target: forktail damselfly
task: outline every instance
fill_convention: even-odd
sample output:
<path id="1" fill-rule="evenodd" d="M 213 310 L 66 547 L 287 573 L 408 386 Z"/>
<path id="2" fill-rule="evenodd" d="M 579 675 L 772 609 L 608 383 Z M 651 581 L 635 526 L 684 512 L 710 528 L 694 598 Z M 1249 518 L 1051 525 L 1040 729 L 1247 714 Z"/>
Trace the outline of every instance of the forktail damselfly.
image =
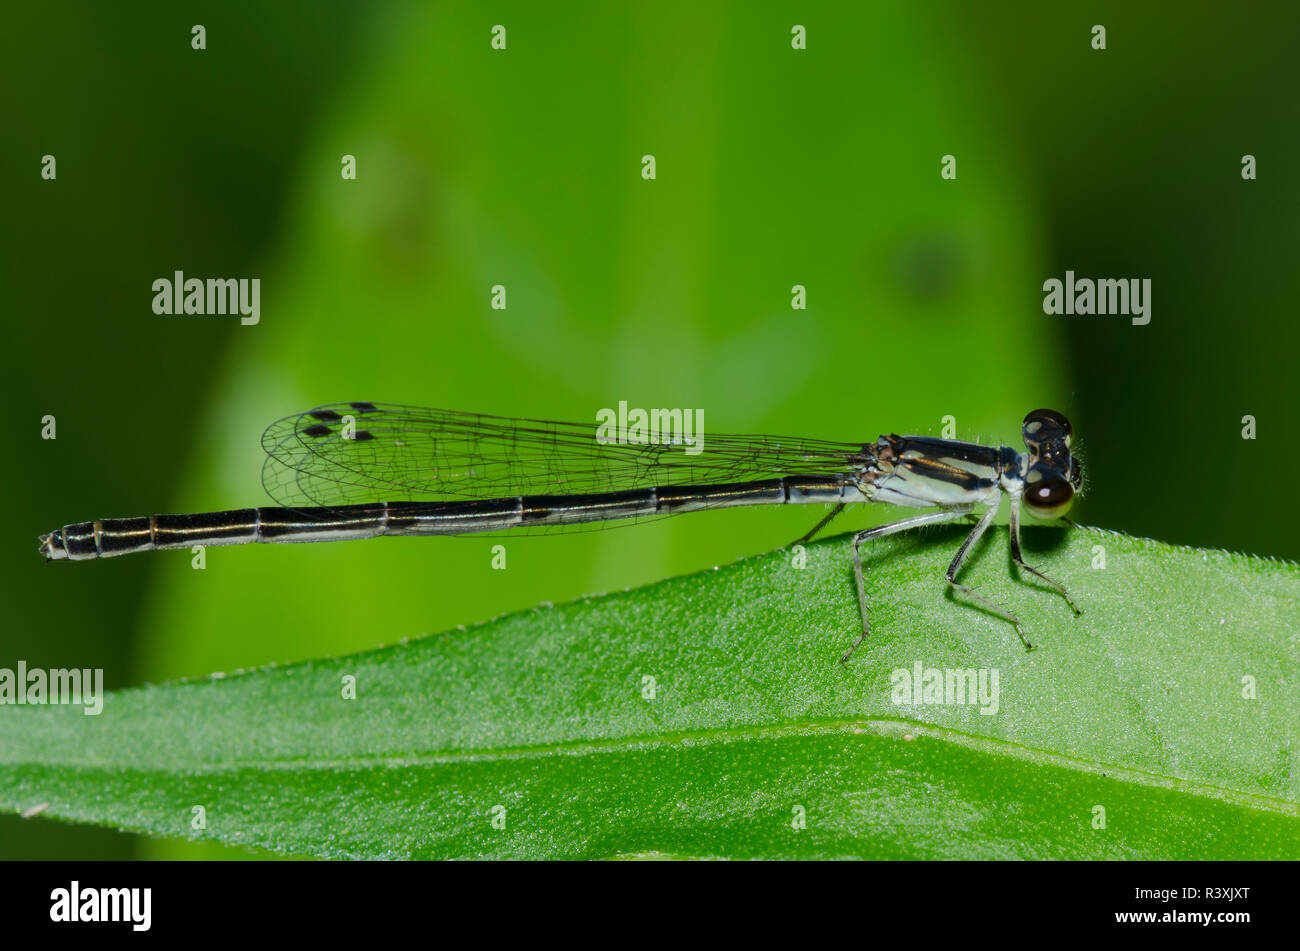
<path id="1" fill-rule="evenodd" d="M 1011 554 L 1016 563 L 1060 593 L 1077 615 L 1079 611 L 1063 586 L 1023 561 L 1020 543 L 1020 509 L 1044 521 L 1064 517 L 1081 485 L 1081 468 L 1070 450 L 1072 430 L 1064 415 L 1045 408 L 1027 414 L 1022 427 L 1026 451 L 923 436 L 884 435 L 868 444 L 744 435 L 696 435 L 706 443 L 685 453 L 681 442 L 601 441 L 590 424 L 510 418 L 369 402 L 327 405 L 274 422 L 263 434 L 263 486 L 279 507 L 99 520 L 68 525 L 40 537 L 40 551 L 48 559 L 88 560 L 148 550 L 204 546 L 349 540 L 387 535 L 451 535 L 579 525 L 739 506 L 827 503 L 834 507 L 800 542 L 808 541 L 852 503 L 872 502 L 936 510 L 856 533 L 851 544 L 863 630 L 841 659 L 845 661 L 870 632 L 861 548 L 865 542 L 916 528 L 971 517 L 978 521 L 946 569 L 947 583 L 1013 624 L 1027 650 L 1032 647 L 1015 615 L 956 580 L 964 561 L 998 514 L 1004 494 L 1009 499 Z"/>

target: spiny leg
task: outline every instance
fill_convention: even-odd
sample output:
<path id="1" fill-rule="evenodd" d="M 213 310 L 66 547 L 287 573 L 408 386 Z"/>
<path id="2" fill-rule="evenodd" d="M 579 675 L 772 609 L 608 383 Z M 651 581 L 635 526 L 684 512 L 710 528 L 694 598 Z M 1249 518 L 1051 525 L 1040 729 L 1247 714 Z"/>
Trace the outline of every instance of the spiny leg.
<path id="1" fill-rule="evenodd" d="M 1033 650 L 1032 645 L 1025 637 L 1018 618 L 1010 612 L 966 586 L 956 581 L 956 576 L 973 546 L 980 539 L 994 519 L 1000 507 L 1001 499 L 999 495 L 998 501 L 990 506 L 960 548 L 950 564 L 946 574 L 946 579 L 951 586 L 971 598 L 979 602 L 993 612 L 1007 620 L 1012 624 L 1027 650 Z"/>
<path id="2" fill-rule="evenodd" d="M 1070 596 L 1064 586 L 1037 569 L 1029 565 L 1023 560 L 1020 543 L 1020 507 L 1018 498 L 1013 498 L 1011 508 L 1010 530 L 1011 548 L 1012 556 L 1017 565 L 1031 573 L 1048 584 L 1063 596 L 1073 611 L 1076 617 L 1082 613 Z"/>
<path id="3" fill-rule="evenodd" d="M 845 663 L 870 632 L 864 582 L 864 576 L 859 547 L 865 542 L 922 526 L 956 520 L 963 517 L 971 512 L 971 506 L 963 506 L 955 509 L 909 517 L 895 522 L 863 531 L 855 535 L 853 541 L 854 564 L 857 590 L 862 622 L 862 632 L 841 658 L 841 663 Z"/>
<path id="4" fill-rule="evenodd" d="M 804 544 L 812 540 L 815 535 L 824 528 L 845 509 L 847 503 L 842 502 L 836 504 L 833 509 L 808 532 L 791 544 L 796 545 Z"/>

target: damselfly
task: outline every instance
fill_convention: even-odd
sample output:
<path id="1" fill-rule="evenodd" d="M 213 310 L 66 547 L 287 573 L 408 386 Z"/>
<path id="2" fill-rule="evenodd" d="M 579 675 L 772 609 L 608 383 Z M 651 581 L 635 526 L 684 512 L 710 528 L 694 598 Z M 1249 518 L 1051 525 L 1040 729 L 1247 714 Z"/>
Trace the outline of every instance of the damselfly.
<path id="1" fill-rule="evenodd" d="M 585 524 L 763 504 L 831 504 L 831 511 L 797 543 L 807 542 L 853 502 L 880 502 L 906 507 L 939 509 L 856 533 L 851 544 L 863 630 L 841 659 L 845 661 L 870 632 L 861 548 L 865 542 L 916 528 L 971 517 L 977 521 L 946 570 L 949 585 L 1013 624 L 1027 650 L 1031 647 L 1016 616 L 956 580 L 963 562 L 998 514 L 1004 494 L 1009 497 L 1011 554 L 1017 564 L 1055 589 L 1079 613 L 1063 586 L 1023 561 L 1020 543 L 1020 506 L 1040 520 L 1064 517 L 1081 485 L 1081 466 L 1070 450 L 1072 429 L 1063 415 L 1045 408 L 1027 414 L 1022 427 L 1027 451 L 921 436 L 884 435 L 868 444 L 742 435 L 697 435 L 704 446 L 636 439 L 599 440 L 593 425 L 510 418 L 365 402 L 326 405 L 273 423 L 263 434 L 263 486 L 279 507 L 99 520 L 68 525 L 40 537 L 40 550 L 47 559 L 87 560 L 147 550 L 223 545 L 333 541 L 392 535 L 453 535 L 552 526 L 562 530 Z"/>

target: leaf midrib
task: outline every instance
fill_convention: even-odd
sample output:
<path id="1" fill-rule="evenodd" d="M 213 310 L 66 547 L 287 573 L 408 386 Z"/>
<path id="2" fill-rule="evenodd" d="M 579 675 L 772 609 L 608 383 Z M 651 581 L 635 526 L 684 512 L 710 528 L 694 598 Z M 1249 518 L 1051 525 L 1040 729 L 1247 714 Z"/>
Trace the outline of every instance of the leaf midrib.
<path id="1" fill-rule="evenodd" d="M 270 771 L 322 771 L 377 767 L 394 768 L 537 759 L 558 755 L 577 757 L 686 744 L 701 745 L 798 737 L 872 735 L 908 742 L 907 737 L 929 739 L 960 746 L 978 752 L 1032 764 L 1067 769 L 1142 786 L 1180 792 L 1286 816 L 1300 816 L 1298 805 L 1284 800 L 1227 789 L 1222 787 L 1064 755 L 908 719 L 872 717 L 667 733 L 596 741 L 584 740 L 488 749 L 337 758 L 265 758 L 254 760 L 234 760 L 214 765 L 186 764 L 186 774 L 217 775 L 251 769 Z M 57 765 L 73 768 L 103 768 L 103 763 L 65 761 Z M 129 771 L 148 773 L 170 772 L 146 767 L 125 767 Z"/>

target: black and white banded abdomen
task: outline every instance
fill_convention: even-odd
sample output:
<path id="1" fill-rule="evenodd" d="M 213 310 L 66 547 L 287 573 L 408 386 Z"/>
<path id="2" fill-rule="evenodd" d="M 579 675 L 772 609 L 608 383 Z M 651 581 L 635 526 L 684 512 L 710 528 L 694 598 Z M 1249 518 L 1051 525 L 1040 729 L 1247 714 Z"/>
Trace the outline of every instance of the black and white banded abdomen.
<path id="1" fill-rule="evenodd" d="M 670 486 L 583 495 L 528 495 L 482 500 L 438 502 L 379 502 L 316 508 L 257 508 L 185 515 L 161 515 L 91 521 L 69 525 L 40 537 L 40 549 L 47 559 L 90 560 L 150 550 L 263 543 L 300 543 L 349 540 L 383 536 L 450 535 L 496 532 L 527 526 L 557 526 L 666 515 L 747 505 L 866 502 L 853 476 L 796 477 L 702 486 Z"/>

